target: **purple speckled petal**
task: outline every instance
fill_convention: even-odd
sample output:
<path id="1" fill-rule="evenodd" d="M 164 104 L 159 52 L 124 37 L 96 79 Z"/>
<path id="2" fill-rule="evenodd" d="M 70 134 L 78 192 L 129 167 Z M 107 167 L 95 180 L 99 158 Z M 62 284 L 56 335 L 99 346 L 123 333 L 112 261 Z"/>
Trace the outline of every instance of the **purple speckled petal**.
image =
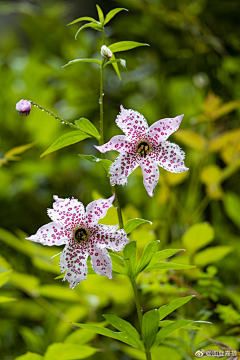
<path id="1" fill-rule="evenodd" d="M 99 224 L 97 224 L 94 228 L 91 237 L 94 242 L 99 244 L 113 251 L 121 251 L 126 244 L 130 241 L 127 237 L 127 235 L 123 229 L 119 230 L 116 229 L 118 229 L 118 225 L 111 226 Z"/>
<path id="2" fill-rule="evenodd" d="M 106 199 L 99 199 L 88 204 L 86 208 L 86 222 L 88 227 L 90 228 L 97 224 L 99 220 L 105 216 L 109 208 L 112 207 L 113 202 L 116 195 L 112 195 L 110 198 Z"/>
<path id="3" fill-rule="evenodd" d="M 168 118 L 162 119 L 158 121 L 151 125 L 147 133 L 147 140 L 148 138 L 151 144 L 156 146 L 167 139 L 170 135 L 178 129 L 181 123 L 182 119 L 184 115 L 180 115 L 173 118 Z"/>
<path id="4" fill-rule="evenodd" d="M 108 151 L 115 150 L 121 153 L 128 153 L 134 150 L 134 147 L 132 143 L 128 141 L 126 136 L 124 135 L 117 135 L 119 136 L 115 136 L 108 142 L 101 146 L 98 146 L 94 145 L 94 147 L 98 149 L 101 153 L 104 153 Z"/>
<path id="5" fill-rule="evenodd" d="M 112 262 L 107 250 L 101 245 L 94 242 L 93 242 L 91 246 L 89 246 L 92 267 L 95 272 L 99 275 L 103 276 L 107 276 L 110 280 L 111 279 L 113 278 L 112 273 Z"/>
<path id="6" fill-rule="evenodd" d="M 112 175 L 110 179 L 110 184 L 113 185 L 117 184 L 119 185 L 123 185 L 123 186 L 127 184 L 127 178 L 139 165 L 141 157 L 137 154 L 119 154 L 115 161 L 111 164 L 109 172 Z"/>
<path id="7" fill-rule="evenodd" d="M 51 222 L 47 224 L 38 229 L 37 233 L 25 239 L 35 242 L 38 242 L 44 245 L 52 246 L 55 245 L 59 246 L 60 245 L 67 244 L 73 237 L 73 232 L 68 230 L 62 225 L 56 222 Z"/>
<path id="8" fill-rule="evenodd" d="M 143 115 L 142 115 L 136 111 L 129 109 L 124 109 L 122 105 L 121 107 L 121 111 L 119 115 L 117 116 L 116 123 L 119 128 L 124 132 L 130 141 L 137 141 L 143 137 L 145 133 L 148 129 L 148 124 L 146 120 Z"/>
<path id="9" fill-rule="evenodd" d="M 152 161 L 150 157 L 148 156 L 147 158 L 143 159 L 142 160 L 141 165 L 143 176 L 143 181 L 145 188 L 149 195 L 149 196 L 153 197 L 153 196 L 156 184 L 157 185 L 159 177 L 159 170 L 156 162 Z"/>

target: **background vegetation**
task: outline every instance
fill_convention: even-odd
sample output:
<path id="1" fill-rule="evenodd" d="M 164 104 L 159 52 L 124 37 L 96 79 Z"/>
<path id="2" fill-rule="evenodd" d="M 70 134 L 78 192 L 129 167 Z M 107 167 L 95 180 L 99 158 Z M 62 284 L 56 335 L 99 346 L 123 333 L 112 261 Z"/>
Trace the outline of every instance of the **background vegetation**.
<path id="1" fill-rule="evenodd" d="M 139 255 L 148 241 L 160 239 L 159 249 L 182 248 L 187 250 L 177 255 L 177 262 L 198 265 L 194 270 L 142 274 L 138 279 L 144 311 L 163 305 L 180 296 L 195 294 L 196 298 L 174 313 L 175 319 L 209 320 L 213 323 L 202 326 L 199 331 L 180 330 L 156 351 L 155 359 L 191 359 L 197 349 L 215 349 L 207 338 L 219 340 L 238 351 L 240 324 L 239 258 L 240 198 L 239 190 L 240 146 L 239 102 L 240 94 L 240 54 L 239 1 L 193 0 L 122 0 L 110 1 L 98 0 L 105 14 L 114 7 L 127 7 L 129 12 L 122 12 L 113 19 L 107 28 L 106 36 L 107 44 L 122 40 L 130 40 L 149 43 L 149 48 L 142 47 L 119 55 L 126 59 L 129 74 L 123 73 L 121 82 L 109 66 L 104 87 L 106 141 L 120 133 L 114 122 L 121 104 L 143 114 L 150 124 L 161 118 L 185 114 L 181 127 L 170 139 L 182 146 L 186 154 L 186 165 L 191 169 L 186 173 L 173 175 L 162 170 L 153 200 L 149 198 L 143 186 L 141 170 L 137 170 L 130 177 L 127 187 L 118 188 L 125 221 L 136 216 L 152 220 L 154 225 L 143 225 L 131 234 L 131 239 L 138 241 Z M 93 147 L 94 140 L 86 140 L 41 158 L 41 154 L 60 136 L 68 131 L 67 126 L 33 107 L 29 117 L 19 117 L 15 110 L 15 104 L 22 98 L 32 100 L 71 122 L 84 116 L 98 126 L 99 116 L 99 69 L 91 64 L 78 64 L 65 68 L 61 67 L 74 58 L 99 57 L 101 34 L 89 28 L 81 32 L 76 42 L 73 37 L 79 26 L 66 27 L 67 23 L 81 16 L 97 16 L 94 1 L 40 1 L 0 1 L 0 127 L 0 166 L 0 208 L 1 284 L 0 313 L 1 317 L 0 336 L 1 360 L 12 360 L 28 351 L 42 355 L 47 351 L 46 359 L 52 359 L 56 343 L 68 343 L 71 348 L 80 344 L 88 344 L 103 351 L 85 353 L 92 359 L 143 359 L 143 355 L 125 345 L 82 330 L 73 330 L 69 322 L 104 321 L 103 313 L 119 315 L 131 322 L 137 322 L 132 290 L 125 278 L 115 275 L 113 281 L 97 275 L 89 275 L 87 280 L 71 291 L 67 284 L 53 278 L 60 274 L 57 258 L 49 259 L 59 252 L 59 248 L 47 248 L 24 240 L 26 234 L 33 234 L 41 226 L 50 221 L 45 210 L 52 205 L 52 196 L 75 197 L 85 204 L 101 196 L 110 196 L 110 188 L 101 165 L 88 162 L 78 157 L 77 153 L 99 155 Z M 25 144 L 33 145 L 18 158 L 6 153 L 13 148 Z M 112 208 L 103 222 L 109 224 L 118 223 L 116 214 Z M 68 353 L 57 359 L 77 359 Z M 112 153 L 107 156 L 113 160 L 117 155 Z M 37 355 L 27 359 L 41 360 Z"/>

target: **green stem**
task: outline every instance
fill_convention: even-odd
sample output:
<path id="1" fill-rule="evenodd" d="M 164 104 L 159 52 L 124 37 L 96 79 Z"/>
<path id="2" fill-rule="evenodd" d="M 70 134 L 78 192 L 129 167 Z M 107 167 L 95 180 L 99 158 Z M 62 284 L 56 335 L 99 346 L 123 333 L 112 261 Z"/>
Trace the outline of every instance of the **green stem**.
<path id="1" fill-rule="evenodd" d="M 142 311 L 141 309 L 139 297 L 137 288 L 136 279 L 132 279 L 130 280 L 131 282 L 134 294 L 135 300 L 137 311 L 138 318 L 139 322 L 140 330 L 140 335 L 142 331 Z"/>
<path id="2" fill-rule="evenodd" d="M 100 146 L 104 144 L 104 130 L 103 111 L 103 95 L 104 97 L 103 88 L 103 73 L 104 63 L 104 59 L 102 56 L 102 62 L 100 70 L 100 96 L 99 100 L 100 108 L 100 127 L 99 125 L 100 131 L 100 135 L 99 144 Z M 115 207 L 117 211 L 120 229 L 124 227 L 121 209 L 117 193 L 116 186 L 112 186 L 112 191 L 115 195 Z M 102 45 L 105 45 L 105 39 L 104 28 L 102 31 Z M 102 154 L 102 158 L 104 159 L 106 155 Z"/>
<path id="3" fill-rule="evenodd" d="M 46 109 L 37 103 L 32 101 L 29 102 L 34 106 L 37 107 L 41 110 L 47 113 L 47 114 L 52 116 L 57 120 L 61 121 L 62 124 L 64 124 L 68 125 L 72 128 L 74 128 L 78 130 L 80 130 L 78 126 L 75 125 L 68 121 L 61 118 L 52 112 L 50 110 Z"/>
<path id="4" fill-rule="evenodd" d="M 146 360 L 151 360 L 151 353 L 150 352 L 146 352 Z"/>

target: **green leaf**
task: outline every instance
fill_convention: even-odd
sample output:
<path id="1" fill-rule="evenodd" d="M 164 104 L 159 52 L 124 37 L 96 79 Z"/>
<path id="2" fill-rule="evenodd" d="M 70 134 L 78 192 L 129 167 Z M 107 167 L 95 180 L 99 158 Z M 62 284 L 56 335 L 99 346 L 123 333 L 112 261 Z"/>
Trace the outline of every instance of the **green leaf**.
<path id="1" fill-rule="evenodd" d="M 93 162 L 100 162 L 107 172 L 108 172 L 110 167 L 112 163 L 112 161 L 107 159 L 102 159 L 98 158 L 93 155 L 86 155 L 78 154 L 78 156 L 88 161 Z"/>
<path id="2" fill-rule="evenodd" d="M 66 64 L 63 67 L 63 68 L 72 64 L 80 62 L 89 63 L 95 63 L 101 66 L 101 61 L 97 59 L 91 59 L 85 58 L 87 59 L 77 59 L 70 61 Z"/>
<path id="3" fill-rule="evenodd" d="M 10 270 L 0 273 L 0 287 L 1 287 L 7 283 L 9 281 L 11 272 L 13 271 L 11 268 Z"/>
<path id="4" fill-rule="evenodd" d="M 104 16 L 102 11 L 99 5 L 96 5 L 99 18 L 100 23 L 103 25 L 104 23 Z"/>
<path id="5" fill-rule="evenodd" d="M 90 342 L 96 335 L 92 331 L 85 329 L 79 329 L 74 331 L 64 339 L 64 343 L 70 343 L 74 344 L 83 345 Z"/>
<path id="6" fill-rule="evenodd" d="M 159 240 L 148 243 L 147 245 L 144 249 L 143 253 L 141 257 L 137 267 L 136 274 L 137 275 L 147 267 L 152 259 L 155 253 L 157 252 Z"/>
<path id="7" fill-rule="evenodd" d="M 149 221 L 144 219 L 138 218 L 134 218 L 136 219 L 131 219 L 127 221 L 124 227 L 125 232 L 128 234 L 134 230 L 135 228 L 144 223 L 150 223 L 148 224 L 152 225 L 152 222 Z"/>
<path id="8" fill-rule="evenodd" d="M 89 21 L 100 25 L 100 23 L 98 21 L 91 17 L 81 17 L 77 19 L 68 24 L 67 25 L 67 26 L 72 25 L 81 21 Z"/>
<path id="9" fill-rule="evenodd" d="M 74 323 L 72 324 L 78 327 L 90 330 L 98 334 L 115 339 L 123 342 L 131 346 L 136 347 L 136 346 L 135 342 L 124 333 L 120 332 L 114 332 L 110 330 L 100 326 L 89 324 Z"/>
<path id="10" fill-rule="evenodd" d="M 115 63 L 120 63 L 121 61 L 121 59 L 113 59 L 115 60 L 110 60 L 106 62 L 103 66 L 104 69 L 107 65 Z"/>
<path id="11" fill-rule="evenodd" d="M 53 152 L 70 145 L 74 144 L 83 140 L 87 138 L 90 138 L 90 136 L 86 134 L 81 131 L 75 131 L 65 134 L 56 140 L 41 156 L 42 157 L 48 154 Z"/>
<path id="12" fill-rule="evenodd" d="M 195 321 L 189 320 L 178 320 L 180 321 L 176 321 L 160 329 L 158 333 L 154 342 L 153 347 L 157 347 L 166 337 L 176 330 L 184 327 L 187 325 L 189 325 Z"/>
<path id="13" fill-rule="evenodd" d="M 144 347 L 142 341 L 140 340 L 140 336 L 136 329 L 128 322 L 118 317 L 113 315 L 106 314 L 102 316 L 114 327 L 124 333 L 135 343 L 135 347 L 139 348 L 144 350 Z"/>
<path id="14" fill-rule="evenodd" d="M 121 80 L 121 77 L 119 69 L 118 64 L 117 62 L 112 61 L 112 65 L 120 80 Z M 111 59 L 114 60 L 115 60 L 115 56 L 113 52 L 112 55 Z"/>
<path id="15" fill-rule="evenodd" d="M 190 254 L 194 254 L 197 250 L 205 246 L 214 240 L 214 229 L 209 223 L 205 222 L 204 223 L 200 223 L 192 225 L 187 231 L 182 238 L 184 246 L 185 246 L 187 250 Z"/>
<path id="16" fill-rule="evenodd" d="M 105 19 L 104 24 L 105 25 L 118 13 L 121 11 L 129 11 L 128 9 L 124 8 L 116 8 L 108 12 L 108 14 L 107 14 Z"/>
<path id="17" fill-rule="evenodd" d="M 14 298 L 10 298 L 5 296 L 0 296 L 0 303 L 3 303 L 11 301 L 15 301 L 18 299 Z"/>
<path id="18" fill-rule="evenodd" d="M 240 228 L 240 215 L 239 217 L 240 209 L 240 197 L 236 194 L 232 192 L 227 192 L 224 197 L 223 200 L 224 209 L 228 217 L 232 220 L 234 224 Z"/>
<path id="19" fill-rule="evenodd" d="M 125 246 L 123 250 L 124 262 L 125 268 L 126 266 L 128 276 L 132 279 L 135 277 L 136 270 L 137 256 L 137 248 L 136 241 L 131 241 Z"/>
<path id="20" fill-rule="evenodd" d="M 233 251 L 233 248 L 230 246 L 213 246 L 215 247 L 210 247 L 202 251 L 197 253 L 194 258 L 194 264 L 198 265 L 199 266 L 205 266 L 209 264 L 213 263 L 222 259 L 231 252 Z"/>
<path id="21" fill-rule="evenodd" d="M 167 249 L 160 251 L 155 254 L 152 259 L 150 265 L 152 265 L 157 262 L 170 257 L 177 253 L 177 252 L 184 251 L 184 249 Z"/>
<path id="22" fill-rule="evenodd" d="M 109 251 L 109 254 L 112 260 L 114 260 L 120 262 L 122 265 L 124 263 L 123 258 L 121 256 L 114 253 L 110 253 Z"/>
<path id="23" fill-rule="evenodd" d="M 44 360 L 66 360 L 83 359 L 88 357 L 92 355 L 98 351 L 96 348 L 94 348 L 84 345 L 80 345 L 65 343 L 53 343 L 48 347 L 44 357 Z"/>
<path id="24" fill-rule="evenodd" d="M 77 32 L 75 36 L 76 41 L 77 39 L 77 37 L 80 31 L 82 31 L 84 29 L 89 27 L 99 31 L 102 31 L 102 25 L 97 23 L 91 22 L 92 23 L 88 23 L 80 27 Z"/>
<path id="25" fill-rule="evenodd" d="M 109 46 L 108 47 L 111 51 L 115 53 L 117 52 L 130 50 L 137 47 L 144 46 L 150 46 L 149 44 L 136 42 L 132 41 L 122 41 L 120 42 L 119 42 L 112 44 Z"/>
<path id="26" fill-rule="evenodd" d="M 143 341 L 145 345 L 147 351 L 149 351 L 151 348 L 155 340 L 158 331 L 159 325 L 159 314 L 158 310 L 154 309 L 155 310 L 151 310 L 144 314 L 142 324 L 142 331 Z"/>
<path id="27" fill-rule="evenodd" d="M 193 295 L 189 296 L 176 299 L 172 301 L 167 305 L 165 305 L 161 307 L 158 309 L 160 316 L 160 320 L 161 320 L 174 311 L 191 300 L 196 295 Z"/>
<path id="28" fill-rule="evenodd" d="M 4 158 L 7 160 L 14 160 L 15 155 L 18 155 L 23 153 L 29 149 L 36 145 L 36 142 L 34 142 L 27 144 L 12 148 L 12 149 L 6 152 Z"/>
<path id="29" fill-rule="evenodd" d="M 89 120 L 85 118 L 81 118 L 81 119 L 75 121 L 75 123 L 81 130 L 90 135 L 96 138 L 97 139 L 101 138 L 100 137 L 99 133 L 97 129 Z"/>
<path id="30" fill-rule="evenodd" d="M 42 360 L 44 359 L 43 356 L 40 355 L 40 354 L 29 352 L 27 352 L 27 353 L 16 358 L 14 359 L 17 360 Z"/>
<path id="31" fill-rule="evenodd" d="M 180 264 L 173 263 L 169 262 L 158 262 L 160 263 L 151 264 L 150 262 L 150 265 L 146 267 L 145 271 L 150 271 L 167 270 L 173 270 L 186 269 L 195 268 L 195 266 Z"/>

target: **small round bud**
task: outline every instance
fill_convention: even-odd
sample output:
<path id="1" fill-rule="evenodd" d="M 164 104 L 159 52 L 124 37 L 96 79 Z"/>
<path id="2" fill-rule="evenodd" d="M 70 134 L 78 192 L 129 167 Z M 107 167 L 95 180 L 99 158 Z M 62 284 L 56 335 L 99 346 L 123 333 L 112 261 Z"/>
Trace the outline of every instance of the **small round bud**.
<path id="1" fill-rule="evenodd" d="M 112 57 L 112 53 L 110 49 L 105 45 L 104 44 L 101 48 L 101 55 L 106 58 L 110 58 L 109 59 Z"/>
<path id="2" fill-rule="evenodd" d="M 23 100 L 23 99 L 19 101 L 16 105 L 16 110 L 17 110 L 19 115 L 24 116 L 25 116 L 29 115 L 31 108 L 31 103 L 27 100 Z"/>

